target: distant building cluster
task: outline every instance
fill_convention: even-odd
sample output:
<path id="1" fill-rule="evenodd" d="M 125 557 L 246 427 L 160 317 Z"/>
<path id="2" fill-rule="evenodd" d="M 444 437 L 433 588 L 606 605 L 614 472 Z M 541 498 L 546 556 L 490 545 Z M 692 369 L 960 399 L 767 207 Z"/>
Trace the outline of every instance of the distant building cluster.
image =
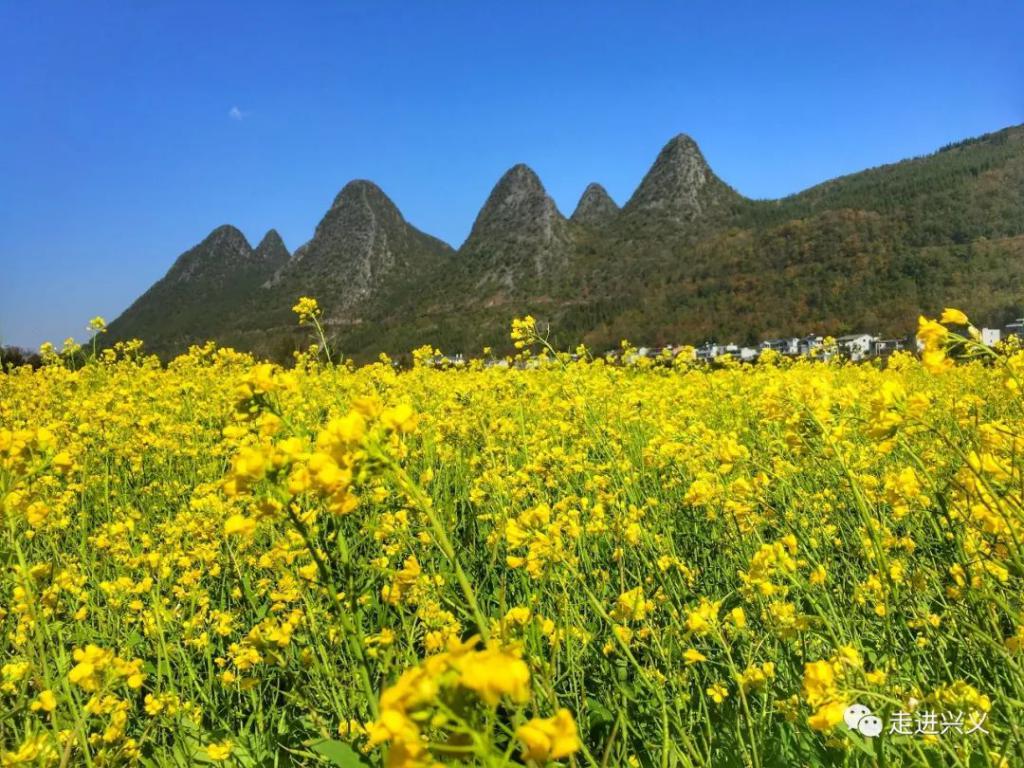
<path id="1" fill-rule="evenodd" d="M 823 337 L 815 335 L 764 340 L 755 347 L 708 342 L 695 349 L 696 359 L 708 362 L 730 357 L 743 362 L 753 362 L 767 349 L 788 357 L 813 357 L 824 359 L 836 355 L 855 362 L 873 359 L 884 359 L 898 351 L 920 352 L 920 345 L 915 336 L 887 338 L 868 333 L 857 333 L 835 337 L 835 347 L 826 350 Z M 1024 336 L 1024 317 L 1001 328 L 982 328 L 980 342 L 991 347 L 1009 336 Z M 642 356 L 657 356 L 661 351 L 640 349 L 636 352 Z"/>
<path id="2" fill-rule="evenodd" d="M 834 337 L 834 345 L 825 346 L 825 337 L 813 334 L 802 337 L 775 338 L 762 341 L 756 346 L 743 346 L 733 343 L 706 342 L 693 350 L 698 361 L 711 362 L 731 359 L 741 362 L 754 362 L 767 350 L 792 358 L 806 357 L 827 361 L 835 356 L 855 362 L 877 359 L 884 360 L 897 351 L 920 352 L 922 347 L 913 334 L 905 337 L 887 338 L 868 333 L 857 333 Z M 641 347 L 629 350 L 624 354 L 622 350 L 613 350 L 604 355 L 606 360 L 627 362 L 638 358 L 661 359 L 674 356 L 685 348 L 681 344 L 661 347 Z M 1010 336 L 1024 337 L 1024 317 L 999 328 L 980 328 L 980 342 L 991 347 Z M 436 367 L 462 367 L 468 363 L 467 357 L 460 353 L 451 355 L 438 354 L 425 360 L 427 364 Z M 505 358 L 488 357 L 484 363 L 486 367 L 510 367 L 510 361 Z M 528 367 L 537 361 L 520 361 L 511 364 L 517 367 Z M 580 354 L 573 354 L 572 359 L 580 359 Z"/>
<path id="3" fill-rule="evenodd" d="M 825 348 L 825 337 L 814 335 L 764 340 L 754 347 L 731 344 L 706 343 L 696 348 L 696 359 L 710 362 L 725 357 L 731 357 L 743 362 L 753 362 L 765 351 L 770 351 L 789 357 L 812 357 L 820 359 L 827 359 L 836 354 L 852 361 L 860 361 L 876 358 L 885 358 L 897 351 L 915 349 L 915 337 L 885 338 L 868 333 L 858 333 L 835 337 L 835 347 Z"/>

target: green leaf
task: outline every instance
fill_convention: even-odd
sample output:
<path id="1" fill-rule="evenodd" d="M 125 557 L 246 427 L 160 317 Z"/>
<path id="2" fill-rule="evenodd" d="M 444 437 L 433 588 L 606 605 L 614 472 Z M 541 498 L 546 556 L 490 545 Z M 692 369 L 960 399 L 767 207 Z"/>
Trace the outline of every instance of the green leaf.
<path id="1" fill-rule="evenodd" d="M 586 700 L 589 717 L 589 723 L 592 728 L 611 724 L 615 720 L 615 716 L 608 707 L 596 699 L 589 696 Z"/>
<path id="2" fill-rule="evenodd" d="M 326 758 L 330 764 L 342 768 L 368 768 L 368 764 L 359 753 L 346 743 L 336 740 L 327 739 L 309 744 L 309 748 Z"/>
<path id="3" fill-rule="evenodd" d="M 875 757 L 875 752 L 872 745 L 872 741 L 867 739 L 857 732 L 849 729 L 845 729 L 853 745 L 866 754 L 871 757 Z"/>

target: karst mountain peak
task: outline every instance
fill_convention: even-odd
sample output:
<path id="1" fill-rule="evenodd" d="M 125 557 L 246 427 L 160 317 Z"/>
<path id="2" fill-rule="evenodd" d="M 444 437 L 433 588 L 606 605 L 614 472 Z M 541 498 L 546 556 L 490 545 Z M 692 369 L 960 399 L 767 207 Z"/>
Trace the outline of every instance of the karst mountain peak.
<path id="1" fill-rule="evenodd" d="M 267 231 L 254 250 L 255 255 L 261 260 L 271 262 L 277 262 L 282 264 L 290 258 L 290 254 L 282 238 L 276 229 L 271 228 Z"/>
<path id="2" fill-rule="evenodd" d="M 601 184 L 592 181 L 584 190 L 570 219 L 573 222 L 589 226 L 602 226 L 613 220 L 620 211 L 619 207 Z"/>
<path id="3" fill-rule="evenodd" d="M 165 358 L 207 338 L 284 360 L 309 342 L 289 309 L 300 295 L 318 299 L 331 339 L 356 358 L 373 359 L 379 352 L 402 353 L 424 344 L 470 354 L 486 345 L 507 345 L 509 319 L 529 313 L 550 323 L 568 344 L 616 345 L 623 337 L 650 344 L 697 343 L 713 336 L 755 340 L 758 336 L 864 330 L 901 335 L 939 302 L 956 302 L 998 322 L 1020 310 L 1014 287 L 1024 274 L 1024 125 L 956 143 L 927 155 L 844 176 L 775 201 L 745 199 L 715 174 L 694 138 L 683 133 L 664 144 L 622 210 L 599 183 L 588 184 L 568 220 L 528 164 L 514 164 L 500 176 L 481 207 L 466 240 L 457 250 L 413 226 L 379 185 L 361 178 L 345 184 L 332 200 L 309 241 L 291 254 L 272 229 L 254 250 L 239 230 L 222 225 L 174 262 L 167 274 L 110 325 L 107 341 L 137 337 Z"/>
<path id="4" fill-rule="evenodd" d="M 655 215 L 678 224 L 683 224 L 716 214 L 730 205 L 742 200 L 741 196 L 717 177 L 711 169 L 696 141 L 688 134 L 680 133 L 665 144 L 651 167 L 624 208 L 626 214 Z"/>

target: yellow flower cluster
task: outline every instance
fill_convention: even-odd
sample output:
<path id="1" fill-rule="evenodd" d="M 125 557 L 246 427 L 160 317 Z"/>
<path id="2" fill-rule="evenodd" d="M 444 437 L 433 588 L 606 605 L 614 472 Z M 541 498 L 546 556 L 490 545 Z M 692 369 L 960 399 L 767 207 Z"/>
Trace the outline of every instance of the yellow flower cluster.
<path id="1" fill-rule="evenodd" d="M 123 660 L 110 651 L 102 649 L 91 643 L 84 648 L 75 648 L 72 654 L 75 664 L 68 673 L 68 681 L 88 692 L 94 692 L 121 679 L 129 688 L 136 689 L 142 687 L 145 677 L 142 671 L 142 661 L 138 659 L 132 660 Z"/>
<path id="2" fill-rule="evenodd" d="M 321 312 L 319 305 L 316 299 L 311 297 L 301 297 L 291 309 L 298 316 L 301 323 L 307 323 L 312 321 L 320 316 Z"/>
<path id="3" fill-rule="evenodd" d="M 435 756 L 449 754 L 465 734 L 473 730 L 480 739 L 482 727 L 473 728 L 474 708 L 459 692 L 471 692 L 482 705 L 492 710 L 500 704 L 523 705 L 531 699 L 530 673 L 517 648 L 493 646 L 477 650 L 478 638 L 474 637 L 464 643 L 453 640 L 446 652 L 431 657 L 401 675 L 397 681 L 383 692 L 380 699 L 380 716 L 367 729 L 370 746 L 387 743 L 389 748 L 387 765 L 397 768 L 415 768 L 439 764 Z M 516 734 L 521 742 L 524 757 L 539 762 L 569 756 L 579 749 L 575 722 L 569 710 L 562 708 L 551 719 L 534 718 L 517 727 Z M 487 745 L 476 743 L 475 750 L 488 753 Z"/>
<path id="4" fill-rule="evenodd" d="M 852 697 L 844 691 L 844 685 L 854 670 L 859 670 L 864 666 L 860 654 L 855 648 L 844 646 L 830 659 L 807 663 L 804 668 L 803 679 L 803 694 L 809 704 L 815 711 L 808 719 L 808 724 L 817 731 L 829 731 L 843 721 L 844 713 Z"/>
<path id="5" fill-rule="evenodd" d="M 844 708 L 857 701 L 882 718 L 935 711 L 963 717 L 963 738 L 879 740 L 873 759 L 892 765 L 1024 765 L 1017 719 L 1024 693 L 1024 351 L 1013 342 L 991 349 L 978 344 L 966 315 L 949 310 L 920 324 L 922 359 L 904 353 L 863 365 L 768 356 L 756 365 L 706 366 L 689 353 L 646 359 L 627 343 L 616 360 L 556 352 L 529 316 L 514 324 L 515 357 L 448 365 L 425 347 L 406 371 L 385 360 L 358 368 L 305 352 L 287 369 L 208 343 L 163 366 L 136 343 L 115 345 L 73 365 L 52 348 L 42 368 L 0 371 L 0 765 L 260 765 L 337 760 L 370 765 L 779 765 L 852 763 L 865 742 L 844 725 Z M 300 299 L 295 311 L 327 341 L 316 302 Z"/>

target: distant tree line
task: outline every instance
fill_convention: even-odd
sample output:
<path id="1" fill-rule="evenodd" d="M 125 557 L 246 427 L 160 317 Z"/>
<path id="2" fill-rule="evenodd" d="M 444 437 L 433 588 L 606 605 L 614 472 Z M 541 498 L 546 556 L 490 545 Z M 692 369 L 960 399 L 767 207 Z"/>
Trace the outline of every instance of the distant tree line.
<path id="1" fill-rule="evenodd" d="M 15 346 L 0 346 L 0 370 L 4 370 L 28 365 L 34 369 L 39 368 L 42 364 L 42 359 L 38 352 Z"/>

